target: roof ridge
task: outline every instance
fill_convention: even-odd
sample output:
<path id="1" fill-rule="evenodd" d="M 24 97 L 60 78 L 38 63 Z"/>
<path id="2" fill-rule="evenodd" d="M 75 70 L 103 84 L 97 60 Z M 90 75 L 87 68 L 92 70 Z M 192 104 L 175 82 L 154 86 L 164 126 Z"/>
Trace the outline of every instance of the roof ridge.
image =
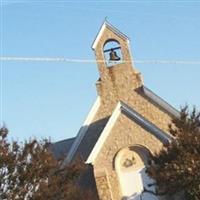
<path id="1" fill-rule="evenodd" d="M 94 50 L 96 47 L 98 42 L 106 27 L 112 31 L 120 37 L 121 37 L 129 41 L 130 39 L 128 36 L 123 33 L 117 28 L 114 26 L 109 22 L 105 19 L 98 32 L 92 44 L 92 49 Z"/>
<path id="2" fill-rule="evenodd" d="M 76 136 L 73 137 L 61 140 L 51 143 L 51 144 L 55 144 L 69 140 L 72 140 L 76 138 Z"/>
<path id="3" fill-rule="evenodd" d="M 162 108 L 166 111 L 173 116 L 177 118 L 180 117 L 180 112 L 174 107 L 166 101 L 151 90 L 145 86 L 143 84 L 142 89 L 142 90 L 144 94 L 147 97 Z"/>

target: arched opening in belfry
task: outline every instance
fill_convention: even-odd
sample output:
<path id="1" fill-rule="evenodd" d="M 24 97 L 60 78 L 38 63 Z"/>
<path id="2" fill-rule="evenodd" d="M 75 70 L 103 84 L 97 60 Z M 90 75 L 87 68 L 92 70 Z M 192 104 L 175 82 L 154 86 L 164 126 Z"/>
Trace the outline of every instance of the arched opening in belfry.
<path id="1" fill-rule="evenodd" d="M 149 191 L 155 192 L 155 181 L 149 177 L 147 173 L 146 172 L 146 168 L 147 164 L 150 154 L 148 150 L 144 147 L 140 146 L 135 146 L 131 147 L 125 148 L 119 151 L 115 159 L 115 167 L 117 174 L 121 191 L 123 197 L 121 198 L 124 200 L 158 200 L 159 198 L 155 195 L 149 192 L 145 192 L 146 190 Z"/>
<path id="2" fill-rule="evenodd" d="M 105 42 L 103 50 L 104 56 L 105 61 L 107 66 L 108 67 L 118 64 L 122 62 L 122 55 L 120 43 L 116 40 L 112 39 L 110 39 Z"/>

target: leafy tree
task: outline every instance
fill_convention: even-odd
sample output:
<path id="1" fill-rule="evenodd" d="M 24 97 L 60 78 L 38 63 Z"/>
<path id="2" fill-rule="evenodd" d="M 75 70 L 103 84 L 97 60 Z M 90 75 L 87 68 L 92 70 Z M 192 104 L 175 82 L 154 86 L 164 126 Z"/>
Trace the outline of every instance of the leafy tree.
<path id="1" fill-rule="evenodd" d="M 200 200 L 200 113 L 194 108 L 190 114 L 189 110 L 187 106 L 182 108 L 179 119 L 174 119 L 172 124 L 169 126 L 170 132 L 174 137 L 174 139 L 169 145 L 165 146 L 159 154 L 152 158 L 152 164 L 148 167 L 147 171 L 151 177 L 152 177 L 156 180 L 157 190 L 156 194 L 167 194 L 172 195 L 180 193 L 184 193 L 185 198 L 188 200 Z"/>
<path id="2" fill-rule="evenodd" d="M 97 198 L 92 192 L 79 187 L 77 181 L 86 169 L 85 165 L 81 161 L 77 161 L 68 166 L 60 168 L 60 164 L 62 161 L 55 160 L 53 156 L 49 150 L 49 141 L 45 140 L 38 141 L 36 139 L 24 142 L 23 144 L 20 144 L 15 141 L 9 142 L 7 139 L 8 130 L 3 126 L 0 130 L 0 199 L 5 200 L 47 200 L 45 199 L 54 200 L 82 200 L 89 199 L 96 200 Z"/>

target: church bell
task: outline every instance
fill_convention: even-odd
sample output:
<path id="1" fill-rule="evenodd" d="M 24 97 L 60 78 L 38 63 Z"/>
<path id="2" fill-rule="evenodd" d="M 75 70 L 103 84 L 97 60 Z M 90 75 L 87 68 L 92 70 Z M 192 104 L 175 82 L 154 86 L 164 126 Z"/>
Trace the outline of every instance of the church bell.
<path id="1" fill-rule="evenodd" d="M 116 50 L 115 52 L 112 48 L 111 50 L 110 52 L 109 56 L 110 54 L 110 59 L 108 60 L 113 61 L 119 61 L 120 59 L 121 58 L 117 55 Z"/>

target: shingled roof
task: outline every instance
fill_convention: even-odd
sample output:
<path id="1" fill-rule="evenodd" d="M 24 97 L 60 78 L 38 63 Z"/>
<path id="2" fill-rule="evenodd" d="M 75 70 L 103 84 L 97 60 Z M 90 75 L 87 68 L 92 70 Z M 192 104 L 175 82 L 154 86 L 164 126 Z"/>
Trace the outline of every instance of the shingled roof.
<path id="1" fill-rule="evenodd" d="M 50 150 L 53 154 L 53 156 L 56 157 L 54 158 L 58 160 L 66 157 L 68 152 L 69 152 L 69 150 L 71 147 L 75 139 L 75 138 L 76 137 L 72 138 L 56 142 L 51 144 L 49 150 L 50 148 Z"/>
<path id="2" fill-rule="evenodd" d="M 69 157 L 67 157 L 63 164 L 65 165 L 66 164 L 72 160 L 76 157 L 78 156 L 85 161 L 86 161 L 88 157 L 93 149 L 107 123 L 109 119 L 109 117 L 102 119 L 94 122 L 90 124 L 85 133 L 83 138 L 81 139 L 80 143 L 77 148 L 75 153 L 74 153 L 72 158 L 70 160 L 66 159 Z"/>

